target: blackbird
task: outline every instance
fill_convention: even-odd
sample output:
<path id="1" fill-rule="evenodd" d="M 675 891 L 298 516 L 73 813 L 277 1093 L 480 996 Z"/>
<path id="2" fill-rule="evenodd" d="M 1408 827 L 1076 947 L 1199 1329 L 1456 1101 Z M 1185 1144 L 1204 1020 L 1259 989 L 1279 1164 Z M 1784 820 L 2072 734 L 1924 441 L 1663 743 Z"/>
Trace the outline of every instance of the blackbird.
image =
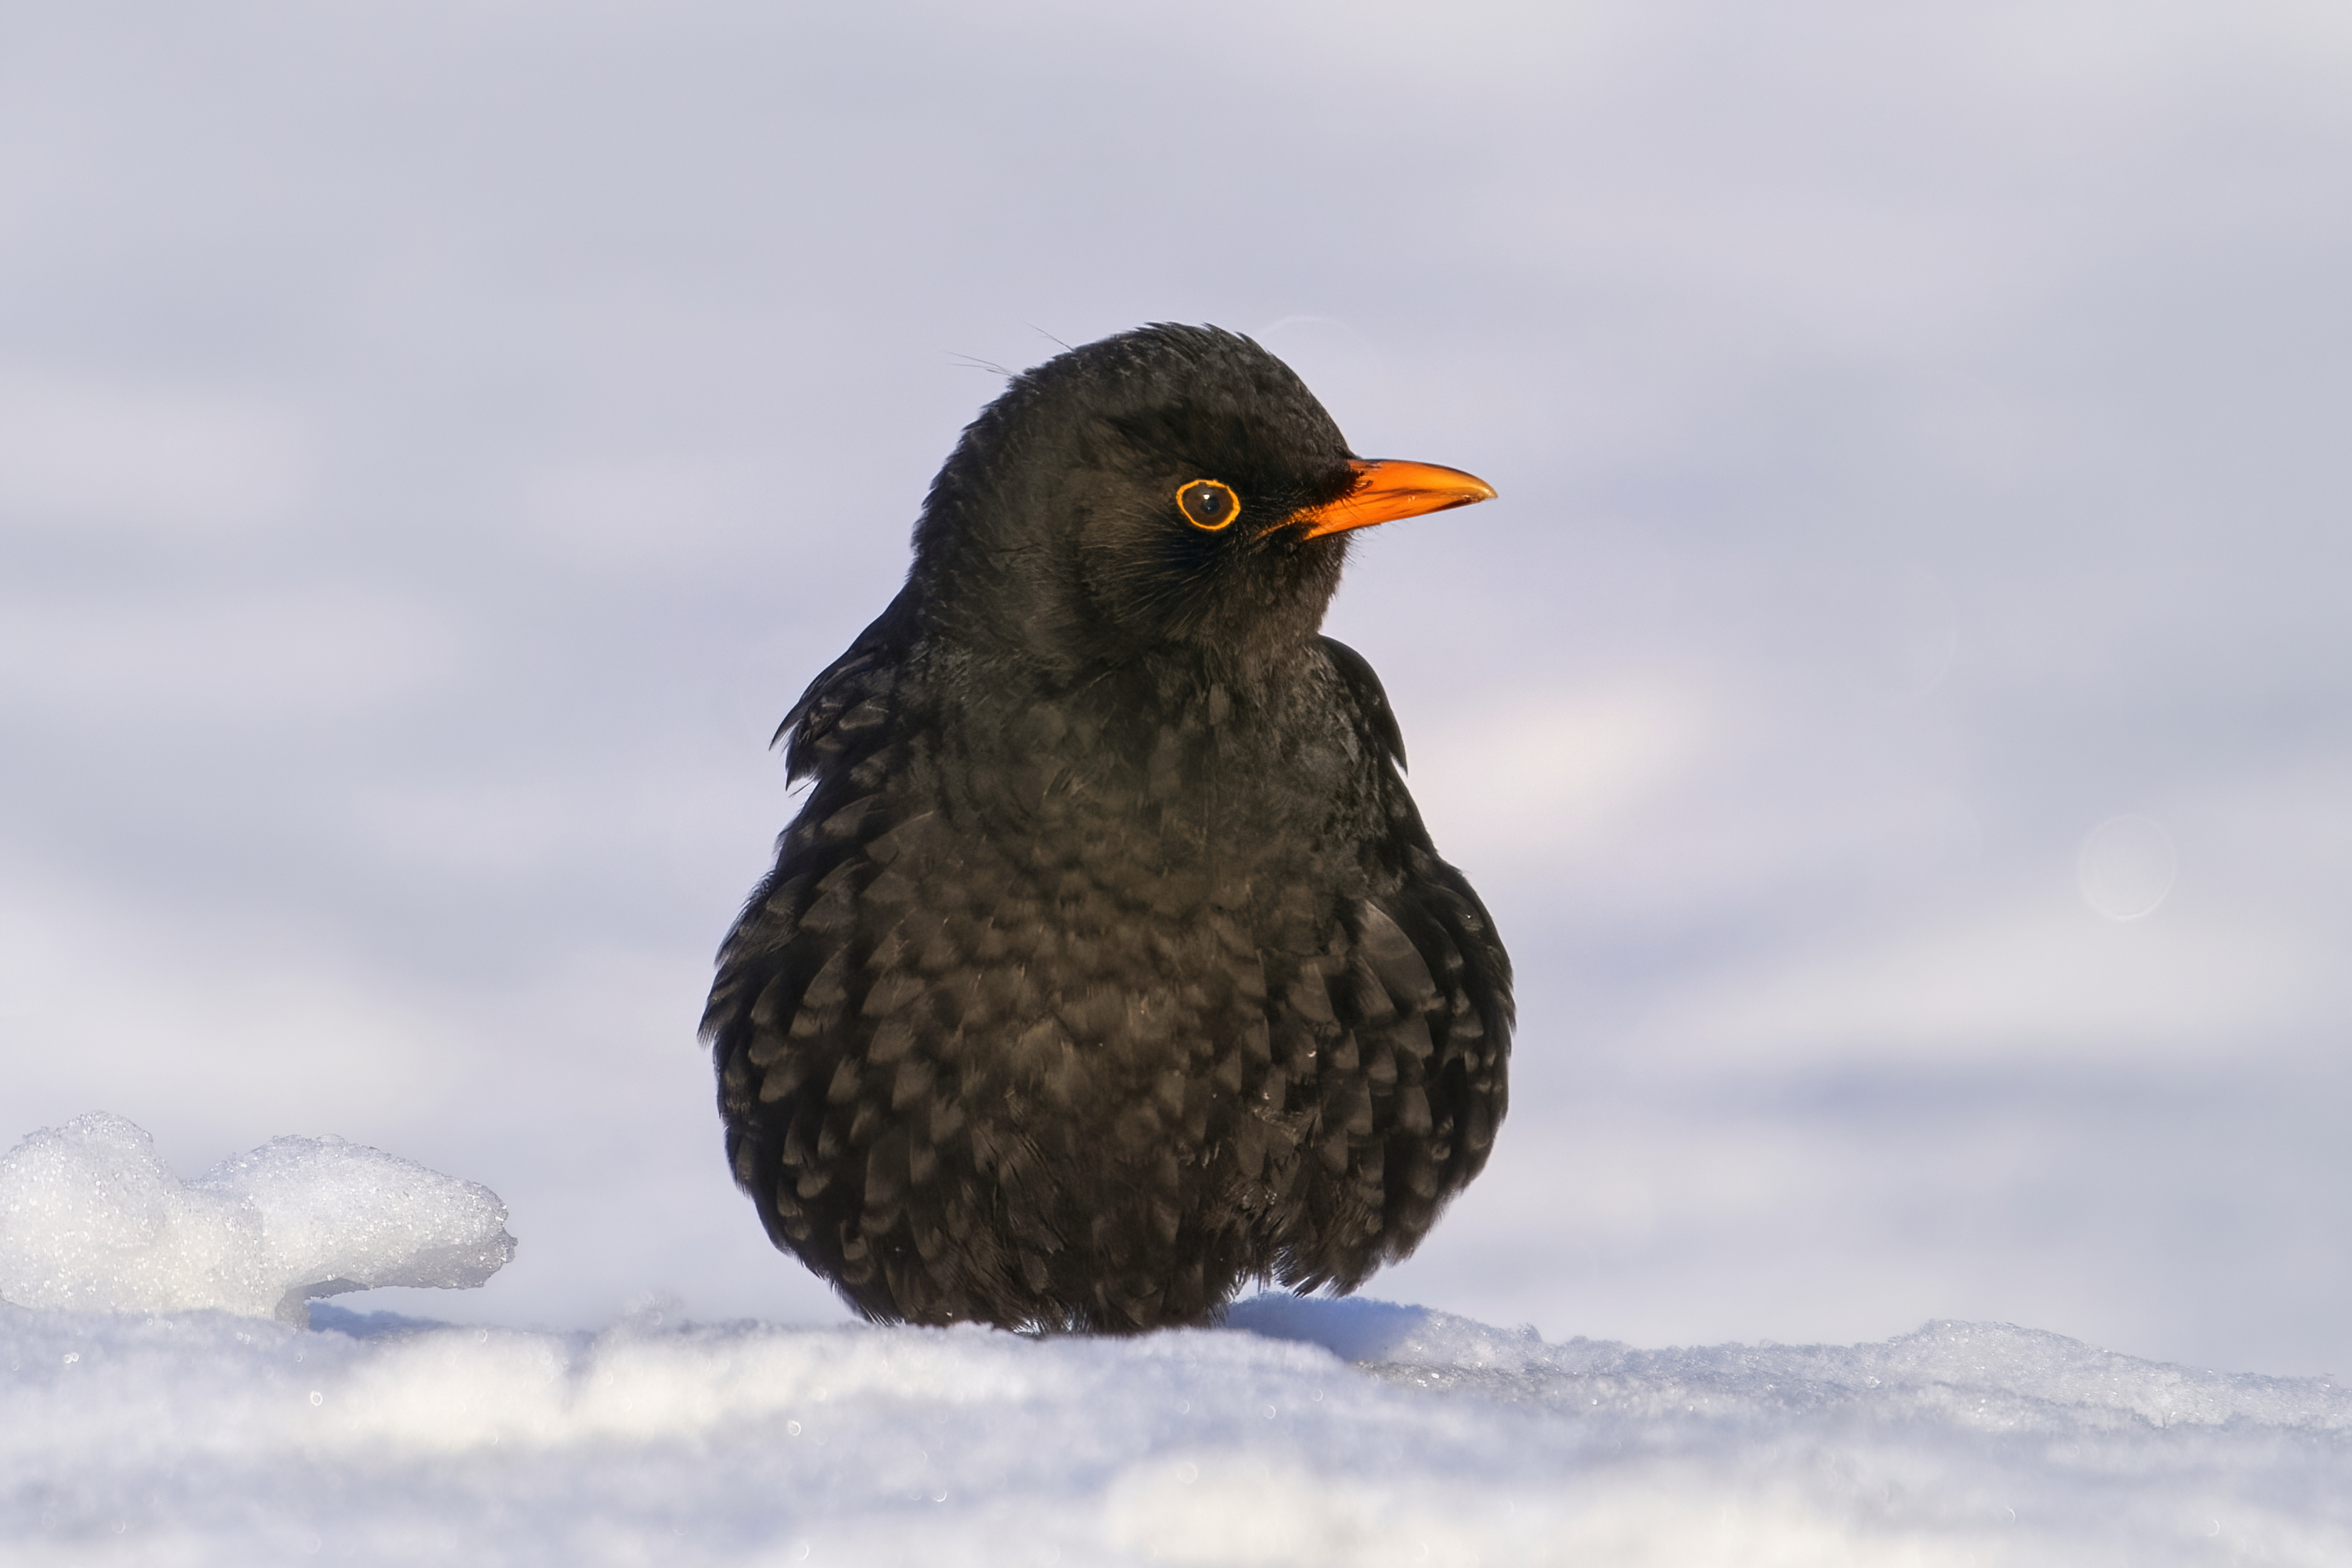
<path id="1" fill-rule="evenodd" d="M 968 427 L 927 494 L 903 590 L 803 694 L 779 730 L 792 781 L 814 781 L 775 860 L 723 944 L 702 1030 L 713 1047 L 729 1160 L 772 1237 L 871 1320 L 1117 1333 L 1213 1321 L 1245 1280 L 1347 1291 L 1417 1245 L 1449 1199 L 1482 1169 L 1504 1110 L 1512 1006 L 1509 960 L 1463 873 L 1438 857 L 1404 784 L 1399 725 L 1367 660 L 1318 631 L 1356 528 L 1492 498 L 1485 482 L 1448 468 L 1359 458 L 1297 375 L 1250 339 L 1214 329 L 1156 324 L 1072 350 L 1017 377 Z"/>

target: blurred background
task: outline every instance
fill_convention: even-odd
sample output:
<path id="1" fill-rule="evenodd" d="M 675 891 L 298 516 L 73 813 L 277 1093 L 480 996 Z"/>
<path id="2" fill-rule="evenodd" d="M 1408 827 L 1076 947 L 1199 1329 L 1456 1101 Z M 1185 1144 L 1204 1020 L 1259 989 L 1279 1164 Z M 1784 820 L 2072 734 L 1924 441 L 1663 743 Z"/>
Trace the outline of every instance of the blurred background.
<path id="1" fill-rule="evenodd" d="M 1328 628 L 1370 656 L 1402 712 L 1426 816 L 1492 904 L 1522 975 L 1513 1113 L 1486 1175 L 1375 1296 L 1635 1343 L 1879 1339 L 1937 1316 L 2011 1321 L 2140 1355 L 2272 1373 L 2352 1373 L 2352 16 L 2335 4 L 1944 3 L 784 6 L 742 3 L 87 4 L 0 12 L 0 1142 L 100 1107 L 142 1123 L 184 1177 L 278 1133 L 341 1134 L 490 1184 L 510 1203 L 520 1257 L 483 1292 L 374 1292 L 347 1304 L 519 1324 L 591 1325 L 664 1291 L 693 1315 L 840 1321 L 829 1292 L 769 1246 L 725 1173 L 696 1022 L 713 951 L 793 806 L 767 737 L 800 689 L 894 593 L 924 486 L 1003 367 L 1154 319 L 1252 332 L 1307 376 L 1360 450 L 1471 468 L 1503 499 L 1365 536 Z"/>

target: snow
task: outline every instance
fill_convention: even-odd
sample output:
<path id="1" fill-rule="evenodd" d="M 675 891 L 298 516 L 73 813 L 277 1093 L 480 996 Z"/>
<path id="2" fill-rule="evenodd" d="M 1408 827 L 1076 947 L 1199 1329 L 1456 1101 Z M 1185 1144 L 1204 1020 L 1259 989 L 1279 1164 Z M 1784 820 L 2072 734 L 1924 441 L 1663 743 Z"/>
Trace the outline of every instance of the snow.
<path id="1" fill-rule="evenodd" d="M 182 1185 L 135 1124 L 100 1113 L 28 1136 L 1 1162 L 0 1556 L 14 1563 L 242 1564 L 314 1555 L 362 1563 L 772 1564 L 790 1563 L 1328 1564 L 2176 1563 L 2352 1561 L 2352 1398 L 2330 1380 L 2231 1375 L 2141 1361 L 2010 1325 L 1940 1321 L 1879 1344 L 1652 1350 L 1496 1327 L 1412 1305 L 1265 1295 L 1236 1305 L 1223 1327 L 1126 1340 L 1024 1337 L 992 1331 L 692 1322 L 655 1303 L 599 1333 L 515 1331 L 306 1304 L 308 1297 L 376 1285 L 478 1285 L 513 1252 L 496 1194 L 384 1152 L 331 1139 L 280 1138 Z"/>
<path id="2" fill-rule="evenodd" d="M 384 1286 L 475 1287 L 482 1284 L 514 1254 L 503 1204 L 487 1187 L 440 1174 L 405 1159 L 337 1138 L 279 1137 L 183 1184 L 160 1158 L 148 1133 L 124 1118 L 97 1111 L 29 1135 L 0 1160 L 0 1300 L 23 1307 L 148 1314 L 212 1309 L 302 1324 L 309 1299 Z"/>
<path id="3" fill-rule="evenodd" d="M 1033 1339 L 990 1331 L 677 1323 L 651 1310 L 593 1336 L 462 1328 L 320 1306 L 313 1331 L 215 1311 L 147 1315 L 0 1309 L 7 1374 L 0 1432 L 0 1554 L 19 1563 L 244 1563 L 288 1559 L 527 1564 L 1041 1563 L 1843 1564 L 2327 1563 L 2352 1561 L 2352 1397 L 2328 1382 L 2225 1375 L 2115 1356 L 2058 1336 L 2000 1325 L 1939 1322 L 1877 1345 L 1646 1350 L 1515 1331 L 1388 1303 L 1262 1297 L 1237 1306 L 1227 1327 L 1131 1340 Z"/>

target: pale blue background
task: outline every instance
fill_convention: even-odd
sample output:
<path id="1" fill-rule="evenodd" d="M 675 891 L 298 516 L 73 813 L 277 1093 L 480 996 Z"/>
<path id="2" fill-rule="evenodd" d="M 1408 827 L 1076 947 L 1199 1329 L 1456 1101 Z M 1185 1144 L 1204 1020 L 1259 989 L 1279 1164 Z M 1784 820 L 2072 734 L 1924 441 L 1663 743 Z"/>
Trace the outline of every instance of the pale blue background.
<path id="1" fill-rule="evenodd" d="M 1503 499 L 1367 538 L 1331 622 L 1388 679 L 1433 830 L 1491 900 L 1523 973 L 1514 1113 L 1491 1168 L 1418 1258 L 1371 1289 L 1484 1319 L 1642 1342 L 1882 1338 L 1935 1316 L 2010 1320 L 2140 1354 L 2278 1373 L 2351 1370 L 2352 723 L 2352 22 L 2340 5 L 2062 4 L 997 6 L 465 4 L 8 6 L 0 32 L 0 1140 L 102 1106 L 146 1125 L 184 1175 L 279 1132 L 341 1133 L 490 1184 L 511 1203 L 519 1260 L 481 1294 L 352 1300 L 509 1322 L 593 1323 L 659 1289 L 697 1313 L 833 1320 L 831 1296 L 768 1247 L 723 1173 L 695 1022 L 712 951 L 791 807 L 765 738 L 793 695 L 892 593 L 924 484 L 1003 365 L 1150 320 L 1208 321 L 1257 334 L 1308 376 L 1360 450 L 1470 468 Z M 2086 837 L 2117 816 L 2153 821 L 2179 871 L 2152 915 L 2105 919 L 2083 891 Z"/>

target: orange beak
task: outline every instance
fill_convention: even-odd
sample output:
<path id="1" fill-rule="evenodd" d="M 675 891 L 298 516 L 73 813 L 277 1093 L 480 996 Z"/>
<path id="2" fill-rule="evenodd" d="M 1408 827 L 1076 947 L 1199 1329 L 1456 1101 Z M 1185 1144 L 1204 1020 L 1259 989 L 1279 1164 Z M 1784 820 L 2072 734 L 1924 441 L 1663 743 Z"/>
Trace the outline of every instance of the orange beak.
<path id="1" fill-rule="evenodd" d="M 1457 469 L 1408 461 L 1353 459 L 1350 464 L 1358 478 L 1355 487 L 1338 500 L 1293 513 L 1283 525 L 1305 523 L 1308 539 L 1495 499 L 1497 492 L 1485 481 Z"/>

